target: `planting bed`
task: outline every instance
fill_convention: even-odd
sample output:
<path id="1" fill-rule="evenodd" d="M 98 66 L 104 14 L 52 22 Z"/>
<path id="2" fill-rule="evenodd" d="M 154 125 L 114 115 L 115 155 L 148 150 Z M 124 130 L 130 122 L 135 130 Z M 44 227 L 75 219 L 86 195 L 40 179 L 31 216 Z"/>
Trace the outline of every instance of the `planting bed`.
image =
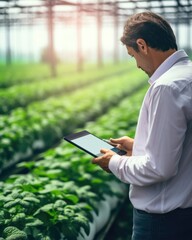
<path id="1" fill-rule="evenodd" d="M 25 109 L 19 108 L 14 110 L 8 115 L 1 116 L 1 124 L 0 128 L 2 139 L 0 147 L 2 178 L 0 185 L 0 239 L 18 240 L 27 239 L 36 240 L 40 239 L 55 240 L 63 239 L 74 240 L 93 240 L 109 239 L 110 233 L 109 229 L 128 194 L 128 186 L 119 182 L 113 175 L 106 173 L 91 163 L 91 157 L 63 140 L 63 135 L 81 129 L 86 129 L 102 138 L 117 137 L 124 135 L 134 136 L 135 126 L 137 121 L 139 109 L 146 89 L 144 76 L 139 72 L 130 71 L 130 73 L 112 77 L 108 80 L 104 80 L 63 96 L 53 97 L 37 103 L 32 103 Z M 41 151 L 45 151 L 33 159 L 24 160 Z M 113 237 L 111 235 L 110 239 L 120 239 L 116 232 Z M 10 168 L 7 176 L 3 175 L 6 168 Z M 51 147 L 56 143 L 57 147 Z"/>

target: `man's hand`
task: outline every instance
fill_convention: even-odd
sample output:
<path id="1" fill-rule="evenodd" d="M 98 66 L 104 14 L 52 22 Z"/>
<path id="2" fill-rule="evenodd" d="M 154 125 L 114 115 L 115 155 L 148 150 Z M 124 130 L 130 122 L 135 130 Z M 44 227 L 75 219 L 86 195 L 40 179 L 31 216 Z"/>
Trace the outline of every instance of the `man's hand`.
<path id="1" fill-rule="evenodd" d="M 133 145 L 134 139 L 133 139 L 129 137 L 125 136 L 120 138 L 114 139 L 111 138 L 109 142 L 111 144 L 118 148 L 126 151 L 128 156 L 131 156 L 132 154 Z"/>
<path id="2" fill-rule="evenodd" d="M 103 155 L 93 159 L 92 162 L 93 163 L 98 165 L 104 170 L 109 173 L 111 172 L 108 167 L 109 163 L 110 160 L 112 156 L 116 154 L 116 153 L 110 150 L 106 149 L 101 149 L 101 151 L 100 151 Z"/>
<path id="3" fill-rule="evenodd" d="M 134 139 L 133 139 L 129 137 L 125 136 L 120 138 L 114 139 L 111 138 L 109 142 L 112 145 L 118 148 L 126 151 L 128 156 L 130 156 L 132 155 L 132 151 Z M 110 173 L 111 171 L 110 172 L 108 165 L 109 167 L 109 162 L 112 156 L 116 154 L 116 153 L 110 150 L 106 149 L 101 149 L 101 151 L 100 151 L 103 155 L 93 159 L 92 162 L 93 163 L 98 165 L 105 171 Z"/>

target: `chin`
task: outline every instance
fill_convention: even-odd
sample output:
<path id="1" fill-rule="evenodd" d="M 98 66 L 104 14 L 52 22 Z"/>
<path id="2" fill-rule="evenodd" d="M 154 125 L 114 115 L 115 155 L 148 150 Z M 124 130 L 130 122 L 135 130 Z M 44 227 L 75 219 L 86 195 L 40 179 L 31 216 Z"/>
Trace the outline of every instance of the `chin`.
<path id="1" fill-rule="evenodd" d="M 153 76 L 152 75 L 152 74 L 148 72 L 143 70 L 148 76 L 149 77 Z"/>

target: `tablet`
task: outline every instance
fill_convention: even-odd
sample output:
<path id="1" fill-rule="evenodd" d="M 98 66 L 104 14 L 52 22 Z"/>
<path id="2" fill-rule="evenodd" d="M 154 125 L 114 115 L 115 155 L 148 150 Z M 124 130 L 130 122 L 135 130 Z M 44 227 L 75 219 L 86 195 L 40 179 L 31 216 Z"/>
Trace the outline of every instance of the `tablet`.
<path id="1" fill-rule="evenodd" d="M 92 134 L 88 131 L 86 130 L 82 130 L 84 131 L 77 132 L 64 137 L 64 139 L 82 150 L 95 157 L 101 156 L 103 154 L 99 152 L 102 148 L 109 149 L 115 152 L 120 155 L 125 155 L 126 153 L 126 151 L 118 149 L 109 143 L 103 140 Z"/>

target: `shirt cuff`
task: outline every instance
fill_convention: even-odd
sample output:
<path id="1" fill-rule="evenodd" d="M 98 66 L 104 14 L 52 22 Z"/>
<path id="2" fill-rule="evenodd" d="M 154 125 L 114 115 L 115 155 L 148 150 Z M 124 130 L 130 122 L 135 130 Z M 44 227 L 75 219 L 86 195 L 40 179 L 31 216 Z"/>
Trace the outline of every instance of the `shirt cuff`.
<path id="1" fill-rule="evenodd" d="M 118 166 L 121 156 L 117 154 L 116 154 L 112 156 L 109 162 L 109 166 L 108 166 L 110 170 L 113 174 L 117 176 L 117 172 Z"/>

